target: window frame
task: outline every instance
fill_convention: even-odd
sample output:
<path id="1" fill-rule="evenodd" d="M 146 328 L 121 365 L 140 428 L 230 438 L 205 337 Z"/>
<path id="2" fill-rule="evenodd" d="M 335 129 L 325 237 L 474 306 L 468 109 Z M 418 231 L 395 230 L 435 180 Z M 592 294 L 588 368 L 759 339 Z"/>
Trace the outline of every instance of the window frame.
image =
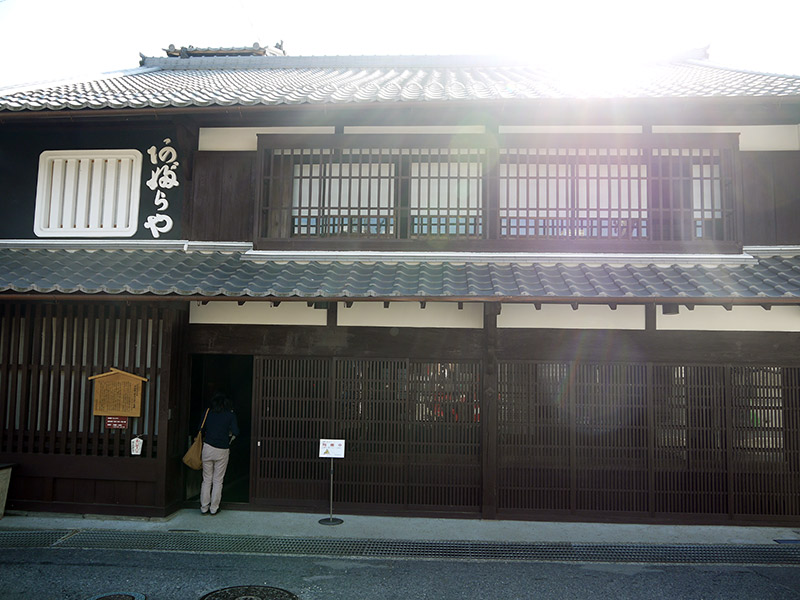
<path id="1" fill-rule="evenodd" d="M 255 217 L 254 236 L 256 249 L 304 248 L 386 250 L 411 248 L 425 250 L 440 248 L 443 242 L 453 242 L 460 251 L 518 251 L 521 245 L 530 251 L 741 253 L 741 184 L 739 174 L 738 134 L 725 133 L 659 134 L 488 134 L 434 134 L 370 134 L 258 135 L 258 198 Z M 516 149 L 529 147 L 586 149 L 588 153 L 603 149 L 621 152 L 633 149 L 641 153 L 641 160 L 612 158 L 611 165 L 623 165 L 614 177 L 601 175 L 604 185 L 617 186 L 623 171 L 635 164 L 641 166 L 634 179 L 642 186 L 641 197 L 633 210 L 623 205 L 603 208 L 609 216 L 605 225 L 597 221 L 594 235 L 506 235 L 502 220 L 501 193 L 503 156 Z M 284 181 L 283 204 L 268 206 L 267 197 L 275 199 L 273 187 L 280 178 L 270 171 L 268 160 L 272 152 L 283 148 L 299 152 L 322 148 L 333 151 L 400 150 L 397 155 L 395 194 L 395 235 L 303 236 L 292 236 L 286 197 L 291 186 Z M 479 225 L 466 225 L 453 236 L 447 227 L 436 231 L 436 235 L 408 235 L 403 232 L 411 232 L 410 173 L 403 158 L 408 148 L 415 149 L 452 148 L 454 157 L 462 156 L 481 165 L 474 184 L 480 190 Z M 666 176 L 654 177 L 653 158 L 661 149 L 688 157 L 714 176 L 696 179 L 701 187 L 708 181 L 722 194 L 710 204 L 660 208 L 654 206 L 656 180 L 665 185 L 679 185 Z M 656 214 L 659 210 L 676 223 L 667 235 L 655 236 Z M 640 221 L 638 227 L 625 222 L 635 217 Z M 692 187 L 691 176 L 679 183 Z M 582 182 L 591 180 L 587 173 Z M 704 152 L 719 158 L 709 158 Z"/>
<path id="2" fill-rule="evenodd" d="M 296 135 L 258 134 L 258 177 L 259 185 L 254 228 L 254 238 L 258 247 L 277 243 L 279 239 L 283 245 L 303 245 L 322 246 L 333 243 L 337 247 L 357 246 L 361 248 L 389 243 L 403 245 L 435 243 L 435 240 L 454 239 L 475 241 L 485 239 L 486 169 L 488 153 L 486 149 L 492 145 L 492 137 L 483 134 L 445 135 L 402 135 L 340 134 Z M 395 165 L 393 179 L 394 222 L 392 234 L 340 235 L 316 236 L 294 235 L 293 172 L 295 162 L 291 157 L 309 157 L 311 164 L 321 164 L 321 157 L 369 156 L 373 152 L 384 152 L 392 159 L 386 163 Z M 442 165 L 459 163 L 470 158 L 480 165 L 476 187 L 480 199 L 465 222 L 460 214 L 440 210 L 440 206 L 426 212 L 423 206 L 413 206 L 413 183 L 424 178 L 414 176 L 412 165 Z M 420 219 L 427 219 L 427 233 L 412 229 Z M 441 227 L 457 229 L 455 236 L 441 234 Z M 426 180 L 452 181 L 453 177 L 449 171 L 445 176 Z M 276 161 L 275 156 L 290 156 L 288 160 Z M 414 160 L 415 156 L 429 156 L 428 160 Z M 337 161 L 328 161 L 332 164 L 359 164 Z M 443 160 L 431 161 L 430 156 L 439 156 Z M 448 162 L 447 155 L 457 160 Z M 429 185 L 426 193 L 433 194 Z M 449 195 L 451 184 L 446 184 Z"/>
<path id="3" fill-rule="evenodd" d="M 639 192 L 639 208 L 631 209 L 632 215 L 615 217 L 621 221 L 635 219 L 639 221 L 638 227 L 624 227 L 618 223 L 620 235 L 580 235 L 580 219 L 589 220 L 587 208 L 577 205 L 578 186 L 585 184 L 587 191 L 591 183 L 606 179 L 611 197 L 612 181 L 619 182 L 626 178 L 619 176 L 615 181 L 610 177 L 583 175 L 573 172 L 564 178 L 571 204 L 567 206 L 545 206 L 546 211 L 563 210 L 573 214 L 567 217 L 569 234 L 561 236 L 506 236 L 520 240 L 588 240 L 612 243 L 617 241 L 652 246 L 679 246 L 686 243 L 716 247 L 732 246 L 741 251 L 741 198 L 739 177 L 738 134 L 646 134 L 511 134 L 500 136 L 499 145 L 500 151 L 499 164 L 515 164 L 502 158 L 515 151 L 541 149 L 556 152 L 548 156 L 567 159 L 527 164 L 569 165 L 568 169 L 603 165 L 602 156 L 607 166 L 637 166 L 640 170 L 637 180 L 646 184 Z M 720 196 L 711 198 L 711 207 L 702 204 L 706 181 L 718 181 Z M 603 209 L 608 213 L 607 224 L 600 223 L 599 209 L 593 231 L 612 230 L 612 212 L 621 210 L 609 207 Z M 693 168 L 718 167 L 717 176 L 695 178 Z M 675 175 L 671 160 L 682 161 L 691 166 L 689 174 Z M 721 221 L 710 236 L 706 222 L 709 212 Z M 639 156 L 639 160 L 611 160 L 610 150 L 616 151 L 618 157 L 625 150 L 628 157 Z M 498 197 L 499 236 L 503 237 L 503 208 Z M 664 193 L 687 183 L 691 188 L 688 192 Z M 700 184 L 700 207 L 693 194 Z M 498 182 L 502 193 L 503 177 L 501 168 L 498 173 Z M 674 206 L 675 201 L 690 201 L 690 206 Z M 588 160 L 595 155 L 599 160 Z"/>

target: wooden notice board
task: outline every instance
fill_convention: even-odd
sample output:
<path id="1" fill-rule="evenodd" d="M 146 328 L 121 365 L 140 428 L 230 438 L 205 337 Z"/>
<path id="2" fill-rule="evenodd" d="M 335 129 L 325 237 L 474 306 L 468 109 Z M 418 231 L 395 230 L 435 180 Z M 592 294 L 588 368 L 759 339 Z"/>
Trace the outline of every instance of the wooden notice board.
<path id="1" fill-rule="evenodd" d="M 142 409 L 142 384 L 148 379 L 113 368 L 108 372 L 89 377 L 94 383 L 94 406 L 93 415 L 100 416 L 140 417 Z"/>

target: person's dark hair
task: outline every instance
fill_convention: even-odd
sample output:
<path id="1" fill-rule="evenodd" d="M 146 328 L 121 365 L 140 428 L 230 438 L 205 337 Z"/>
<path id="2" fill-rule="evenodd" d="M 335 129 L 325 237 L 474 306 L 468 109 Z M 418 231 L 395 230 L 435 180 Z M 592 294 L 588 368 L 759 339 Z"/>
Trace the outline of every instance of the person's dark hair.
<path id="1" fill-rule="evenodd" d="M 215 394 L 211 399 L 211 411 L 217 413 L 232 410 L 232 404 L 228 396 L 221 392 Z"/>

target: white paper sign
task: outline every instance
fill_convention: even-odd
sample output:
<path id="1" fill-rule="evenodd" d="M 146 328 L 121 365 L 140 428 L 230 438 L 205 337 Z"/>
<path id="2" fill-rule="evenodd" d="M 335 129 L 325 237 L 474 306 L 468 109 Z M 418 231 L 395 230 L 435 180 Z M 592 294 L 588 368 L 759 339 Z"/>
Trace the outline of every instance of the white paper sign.
<path id="1" fill-rule="evenodd" d="M 141 455 L 142 448 L 143 444 L 143 439 L 136 437 L 131 440 L 131 455 Z"/>
<path id="2" fill-rule="evenodd" d="M 321 439 L 320 442 L 319 457 L 324 458 L 344 458 L 345 450 L 345 440 L 341 440 Z"/>

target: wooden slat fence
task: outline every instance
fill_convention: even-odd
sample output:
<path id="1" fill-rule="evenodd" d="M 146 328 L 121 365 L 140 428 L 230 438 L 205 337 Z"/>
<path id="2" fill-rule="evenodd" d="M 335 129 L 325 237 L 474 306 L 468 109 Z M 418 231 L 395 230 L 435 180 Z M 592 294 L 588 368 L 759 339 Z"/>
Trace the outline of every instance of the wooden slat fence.
<path id="1" fill-rule="evenodd" d="M 158 308 L 142 304 L 133 305 L 90 303 L 0 303 L 0 454 L 49 454 L 53 455 L 122 457 L 130 455 L 130 439 L 139 434 L 144 440 L 143 457 L 154 458 L 158 455 L 158 423 L 164 319 Z M 141 418 L 131 418 L 129 429 L 110 429 L 105 427 L 103 418 L 92 416 L 92 383 L 87 378 L 108 371 L 112 367 L 148 378 L 143 387 L 143 412 Z"/>

